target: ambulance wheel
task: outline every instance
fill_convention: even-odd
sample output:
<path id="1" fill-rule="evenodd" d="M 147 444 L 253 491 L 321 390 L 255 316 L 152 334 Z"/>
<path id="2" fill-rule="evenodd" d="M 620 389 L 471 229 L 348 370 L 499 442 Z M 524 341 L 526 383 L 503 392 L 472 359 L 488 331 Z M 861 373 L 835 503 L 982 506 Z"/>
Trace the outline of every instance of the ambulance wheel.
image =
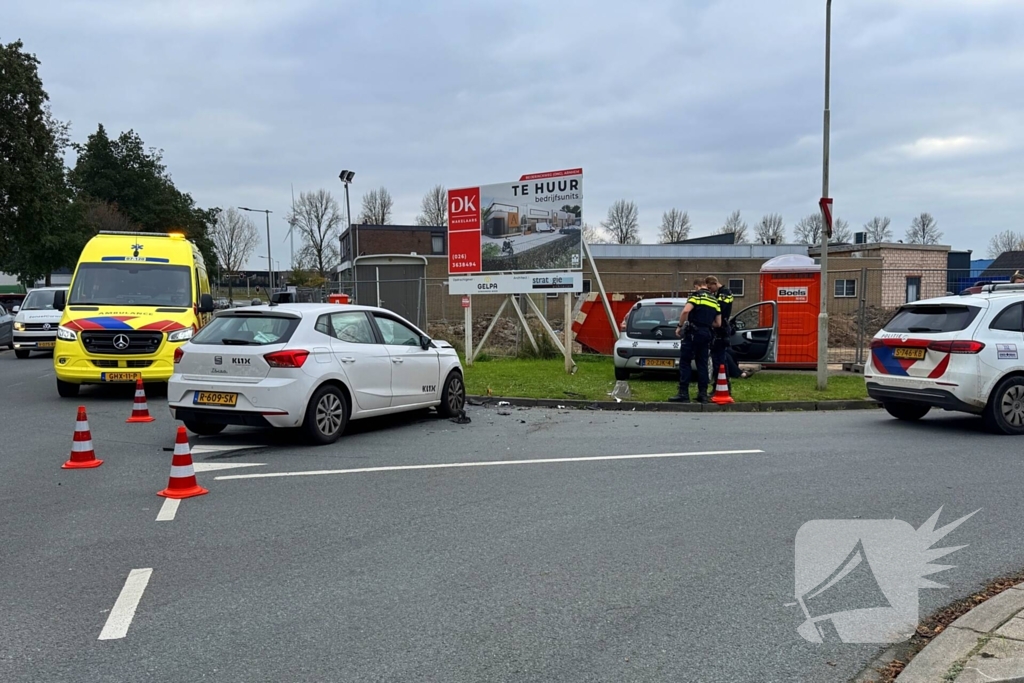
<path id="1" fill-rule="evenodd" d="M 619 368 L 615 367 L 615 379 L 621 381 L 626 381 L 630 379 L 632 373 L 628 370 L 624 368 Z"/>
<path id="2" fill-rule="evenodd" d="M 930 406 L 916 403 L 892 402 L 886 402 L 882 405 L 890 415 L 897 419 L 905 421 L 915 421 L 924 417 L 930 410 Z"/>
<path id="3" fill-rule="evenodd" d="M 80 386 L 81 385 L 67 382 L 57 379 L 56 382 L 59 396 L 63 398 L 69 398 L 78 397 Z"/>
<path id="4" fill-rule="evenodd" d="M 1018 376 L 1012 376 L 1003 380 L 992 393 L 983 415 L 987 428 L 996 433 L 1012 435 L 1019 435 L 1024 434 L 1024 377 Z"/>

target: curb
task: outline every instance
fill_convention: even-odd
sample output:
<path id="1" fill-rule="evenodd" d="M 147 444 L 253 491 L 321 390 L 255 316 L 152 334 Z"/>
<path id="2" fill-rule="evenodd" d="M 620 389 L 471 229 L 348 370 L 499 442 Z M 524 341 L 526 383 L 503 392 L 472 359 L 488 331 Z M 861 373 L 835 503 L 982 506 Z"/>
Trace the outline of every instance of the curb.
<path id="1" fill-rule="evenodd" d="M 932 683 L 936 681 L 963 683 L 997 682 L 1008 683 L 1024 683 L 1024 584 L 1018 584 L 982 602 L 952 623 L 911 659 L 908 665 L 895 679 L 896 683 Z"/>
<path id="2" fill-rule="evenodd" d="M 604 400 L 598 401 L 571 399 L 539 399 L 512 397 L 468 395 L 466 401 L 475 406 L 497 405 L 501 401 L 512 407 L 532 407 L 621 411 L 666 412 L 766 412 L 855 410 L 880 408 L 881 404 L 873 400 L 783 401 L 759 402 L 741 402 L 725 405 L 690 403 L 686 404 L 663 402 L 645 402 Z"/>

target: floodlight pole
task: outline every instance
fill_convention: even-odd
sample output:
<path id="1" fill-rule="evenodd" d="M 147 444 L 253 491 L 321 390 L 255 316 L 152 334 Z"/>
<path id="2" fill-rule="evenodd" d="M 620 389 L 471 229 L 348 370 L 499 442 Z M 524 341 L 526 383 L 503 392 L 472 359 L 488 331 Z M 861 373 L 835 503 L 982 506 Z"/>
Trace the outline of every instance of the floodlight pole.
<path id="1" fill-rule="evenodd" d="M 828 246 L 829 242 L 828 217 L 824 204 L 822 205 L 821 247 L 820 264 L 821 268 L 820 293 L 820 309 L 818 321 L 817 370 L 817 390 L 827 390 L 828 380 L 828 314 L 827 310 L 828 300 Z M 822 198 L 828 198 L 829 194 L 830 111 L 830 50 L 831 28 L 831 10 L 832 0 L 826 0 L 825 61 L 825 92 L 823 122 L 823 161 Z"/>

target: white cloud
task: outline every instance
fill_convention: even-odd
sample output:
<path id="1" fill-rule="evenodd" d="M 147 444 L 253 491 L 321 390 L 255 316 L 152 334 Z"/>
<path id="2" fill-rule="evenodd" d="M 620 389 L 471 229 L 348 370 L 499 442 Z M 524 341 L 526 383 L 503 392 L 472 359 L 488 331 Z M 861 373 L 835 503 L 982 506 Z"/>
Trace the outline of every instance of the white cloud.
<path id="1" fill-rule="evenodd" d="M 998 145 L 991 140 L 979 137 L 960 135 L 962 136 L 936 137 L 922 137 L 909 144 L 900 146 L 899 151 L 912 158 L 925 159 L 940 157 L 958 157 L 992 151 L 998 149 Z"/>

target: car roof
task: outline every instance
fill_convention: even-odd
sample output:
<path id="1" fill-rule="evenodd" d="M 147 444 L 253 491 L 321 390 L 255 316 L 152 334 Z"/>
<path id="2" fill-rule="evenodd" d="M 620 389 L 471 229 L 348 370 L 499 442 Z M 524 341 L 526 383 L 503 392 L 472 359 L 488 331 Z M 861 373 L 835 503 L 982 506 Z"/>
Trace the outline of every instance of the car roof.
<path id="1" fill-rule="evenodd" d="M 648 298 L 642 299 L 637 302 L 636 303 L 642 306 L 647 305 L 655 305 L 659 304 L 666 305 L 684 305 L 688 302 L 686 297 L 659 297 L 657 298 Z"/>
<path id="2" fill-rule="evenodd" d="M 30 293 L 36 291 L 52 291 L 67 290 L 68 286 L 58 286 L 40 287 L 32 288 L 27 292 Z"/>
<path id="3" fill-rule="evenodd" d="M 902 306 L 933 305 L 972 305 L 976 307 L 986 307 L 988 303 L 988 297 L 984 297 L 980 295 L 951 295 L 926 299 L 922 299 L 904 304 Z"/>
<path id="4" fill-rule="evenodd" d="M 362 311 L 381 312 L 393 315 L 398 315 L 393 312 L 377 307 L 348 304 L 312 302 L 310 303 L 281 303 L 272 305 L 264 304 L 256 306 L 246 306 L 227 309 L 220 313 L 224 314 L 250 311 L 271 312 L 286 312 L 306 316 L 321 315 L 325 313 L 351 311 Z"/>

